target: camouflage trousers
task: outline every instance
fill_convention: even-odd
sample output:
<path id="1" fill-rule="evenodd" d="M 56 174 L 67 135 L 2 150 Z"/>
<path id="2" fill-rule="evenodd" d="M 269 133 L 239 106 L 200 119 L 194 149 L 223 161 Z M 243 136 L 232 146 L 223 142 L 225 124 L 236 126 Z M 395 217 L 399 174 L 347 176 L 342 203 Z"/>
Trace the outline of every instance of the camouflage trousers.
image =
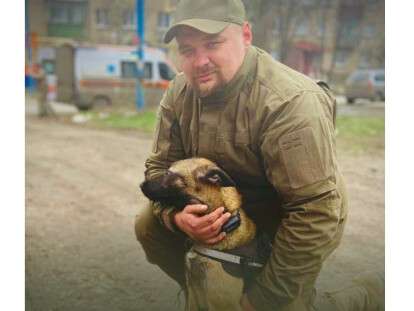
<path id="1" fill-rule="evenodd" d="M 182 234 L 175 234 L 165 228 L 153 214 L 151 209 L 147 208 L 144 212 L 136 217 L 135 227 L 136 237 L 141 244 L 145 252 L 148 261 L 153 264 L 158 265 L 166 274 L 177 282 L 181 288 L 185 288 L 185 254 L 187 250 L 186 245 L 186 237 Z M 360 277 L 340 289 L 327 292 L 319 293 L 314 292 L 313 302 L 311 306 L 307 306 L 304 310 L 315 311 L 377 311 L 384 310 L 384 278 L 383 274 L 373 274 Z M 299 311 L 294 305 L 293 307 L 283 308 L 283 310 L 295 311 Z"/>

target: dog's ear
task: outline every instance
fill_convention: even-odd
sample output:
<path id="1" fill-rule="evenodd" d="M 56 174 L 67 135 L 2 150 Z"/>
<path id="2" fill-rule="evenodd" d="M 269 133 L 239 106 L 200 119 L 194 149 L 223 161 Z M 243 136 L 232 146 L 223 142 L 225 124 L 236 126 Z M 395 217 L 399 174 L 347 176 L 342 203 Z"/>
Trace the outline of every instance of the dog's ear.
<path id="1" fill-rule="evenodd" d="M 234 181 L 233 181 L 229 175 L 219 168 L 215 167 L 208 170 L 202 179 L 208 182 L 221 187 L 234 187 L 236 186 Z"/>
<path id="2" fill-rule="evenodd" d="M 141 191 L 142 191 L 145 196 L 151 200 L 157 201 L 157 194 L 158 194 L 163 191 L 161 184 L 161 180 L 157 179 L 159 180 L 151 180 L 149 181 L 147 180 L 140 184 Z"/>

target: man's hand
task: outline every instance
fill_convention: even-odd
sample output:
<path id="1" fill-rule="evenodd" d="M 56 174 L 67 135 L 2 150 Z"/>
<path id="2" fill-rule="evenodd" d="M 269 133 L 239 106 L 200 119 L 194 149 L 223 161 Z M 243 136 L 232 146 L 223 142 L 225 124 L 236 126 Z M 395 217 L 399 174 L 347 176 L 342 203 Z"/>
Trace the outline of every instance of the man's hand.
<path id="1" fill-rule="evenodd" d="M 223 214 L 224 210 L 223 206 L 208 214 L 203 215 L 207 209 L 206 205 L 195 204 L 193 205 L 188 205 L 181 211 L 174 215 L 174 221 L 178 228 L 189 236 L 193 240 L 206 244 L 214 244 L 220 242 L 225 237 L 225 233 L 220 233 L 222 225 L 230 218 L 231 214 L 227 212 L 228 213 Z"/>
<path id="2" fill-rule="evenodd" d="M 251 305 L 248 299 L 246 294 L 243 294 L 243 295 L 240 302 L 241 307 L 243 311 L 255 311 L 254 307 Z"/>

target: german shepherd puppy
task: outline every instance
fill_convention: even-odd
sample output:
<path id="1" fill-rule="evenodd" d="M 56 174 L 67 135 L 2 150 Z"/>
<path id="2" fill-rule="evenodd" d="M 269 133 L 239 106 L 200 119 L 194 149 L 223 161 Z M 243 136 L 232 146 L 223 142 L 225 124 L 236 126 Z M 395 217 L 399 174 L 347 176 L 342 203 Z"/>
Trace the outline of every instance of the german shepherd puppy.
<path id="1" fill-rule="evenodd" d="M 241 196 L 237 190 L 234 181 L 226 173 L 210 160 L 202 158 L 190 158 L 173 163 L 165 175 L 153 180 L 146 181 L 141 184 L 142 191 L 149 199 L 182 210 L 187 204 L 204 204 L 208 206 L 207 214 L 222 206 L 225 208 L 225 212 L 229 212 L 233 214 L 240 213 L 240 225 L 235 229 L 227 234 L 223 240 L 214 245 L 201 246 L 231 253 L 235 249 L 241 249 L 255 240 L 256 226 L 241 208 L 242 202 Z M 186 310 L 240 310 L 240 300 L 245 286 L 242 273 L 226 273 L 242 268 L 236 264 L 224 263 L 216 259 L 209 258 L 196 252 L 192 247 L 186 256 L 186 267 L 187 293 Z"/>

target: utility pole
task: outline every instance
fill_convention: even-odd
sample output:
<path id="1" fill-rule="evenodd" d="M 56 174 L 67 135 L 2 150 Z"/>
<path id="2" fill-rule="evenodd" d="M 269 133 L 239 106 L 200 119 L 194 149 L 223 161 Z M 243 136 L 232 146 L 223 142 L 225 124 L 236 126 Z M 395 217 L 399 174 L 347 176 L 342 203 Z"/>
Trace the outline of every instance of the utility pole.
<path id="1" fill-rule="evenodd" d="M 144 106 L 144 99 L 143 80 L 144 58 L 144 44 L 145 40 L 144 35 L 144 16 L 145 16 L 144 12 L 145 6 L 144 7 L 145 0 L 136 0 L 136 18 L 137 26 L 136 33 L 138 41 L 137 47 L 138 65 L 138 77 L 136 85 L 136 104 L 137 110 L 141 110 Z"/>
<path id="2" fill-rule="evenodd" d="M 29 64 L 31 61 L 31 54 L 30 41 L 29 34 L 30 30 L 29 25 L 29 15 L 28 0 L 25 0 L 25 38 L 26 36 L 25 44 L 28 55 Z"/>
<path id="3" fill-rule="evenodd" d="M 27 61 L 28 63 L 26 65 L 29 70 L 26 74 L 27 75 L 26 79 L 28 79 L 27 83 L 28 85 L 29 93 L 32 94 L 33 89 L 31 77 L 30 73 L 30 69 L 32 65 L 32 55 L 30 35 L 29 17 L 29 13 L 28 0 L 25 0 L 25 47 L 27 55 Z"/>

